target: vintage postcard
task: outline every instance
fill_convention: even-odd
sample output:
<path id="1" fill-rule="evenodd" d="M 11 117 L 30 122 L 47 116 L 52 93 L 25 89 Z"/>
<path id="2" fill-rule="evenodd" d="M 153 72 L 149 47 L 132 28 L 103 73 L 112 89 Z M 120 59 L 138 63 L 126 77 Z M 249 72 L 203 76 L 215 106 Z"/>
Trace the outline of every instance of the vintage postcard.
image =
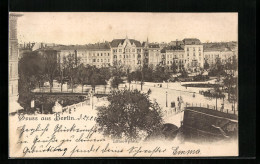
<path id="1" fill-rule="evenodd" d="M 238 116 L 239 112 L 238 87 L 238 13 L 170 13 L 86 12 L 9 12 L 9 158 L 66 157 L 199 157 L 238 156 Z"/>

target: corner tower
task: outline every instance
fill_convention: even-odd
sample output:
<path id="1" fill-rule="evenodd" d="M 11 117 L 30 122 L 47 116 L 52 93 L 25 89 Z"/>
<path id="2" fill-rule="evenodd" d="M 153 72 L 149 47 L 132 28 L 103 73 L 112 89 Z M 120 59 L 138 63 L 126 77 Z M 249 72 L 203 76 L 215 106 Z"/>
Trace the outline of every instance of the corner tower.
<path id="1" fill-rule="evenodd" d="M 15 112 L 19 109 L 23 109 L 22 108 L 18 103 L 18 78 L 19 80 L 18 71 L 18 48 L 17 29 L 17 21 L 18 17 L 23 16 L 20 14 L 10 13 L 9 16 L 9 113 Z"/>

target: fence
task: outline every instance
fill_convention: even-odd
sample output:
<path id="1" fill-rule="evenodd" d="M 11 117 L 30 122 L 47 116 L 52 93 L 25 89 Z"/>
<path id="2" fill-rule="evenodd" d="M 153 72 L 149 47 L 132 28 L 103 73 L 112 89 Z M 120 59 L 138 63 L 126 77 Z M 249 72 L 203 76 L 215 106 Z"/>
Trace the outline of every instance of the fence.
<path id="1" fill-rule="evenodd" d="M 79 107 L 81 107 L 85 105 L 90 105 L 90 100 L 88 100 L 90 99 L 86 100 L 83 102 L 82 102 L 75 104 L 67 106 L 62 108 L 62 112 L 70 111 L 74 110 L 74 112 L 76 108 L 77 109 Z"/>
<path id="2" fill-rule="evenodd" d="M 183 102 L 179 108 L 179 106 L 177 107 L 165 108 L 167 109 L 163 111 L 163 116 L 165 117 L 169 117 L 175 115 L 184 111 L 184 107 L 182 106 L 184 106 Z"/>
<path id="3" fill-rule="evenodd" d="M 186 101 L 186 107 L 199 107 L 206 108 L 212 110 L 214 110 L 230 114 L 236 114 L 236 115 L 238 114 L 238 110 L 236 110 L 232 108 L 231 110 L 226 108 L 221 107 L 217 107 L 216 109 L 216 106 L 207 104 L 197 103 L 187 103 Z"/>

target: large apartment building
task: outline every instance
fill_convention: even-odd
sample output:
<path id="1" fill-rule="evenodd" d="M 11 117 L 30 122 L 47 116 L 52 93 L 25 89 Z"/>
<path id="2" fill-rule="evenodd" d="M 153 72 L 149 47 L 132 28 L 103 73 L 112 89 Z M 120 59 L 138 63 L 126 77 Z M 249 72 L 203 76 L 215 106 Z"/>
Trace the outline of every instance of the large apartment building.
<path id="1" fill-rule="evenodd" d="M 184 46 L 184 67 L 188 70 L 194 72 L 199 71 L 200 68 L 203 68 L 204 64 L 204 63 L 203 44 L 201 43 L 199 39 L 193 38 L 187 38 L 183 40 Z"/>
<path id="2" fill-rule="evenodd" d="M 95 66 L 98 68 L 111 66 L 113 63 L 113 59 L 109 43 L 107 42 L 105 43 L 100 43 L 87 45 L 85 49 L 79 49 L 77 52 L 78 55 L 76 56 L 80 57 L 80 62 L 84 64 L 85 65 L 90 65 Z"/>
<path id="3" fill-rule="evenodd" d="M 232 58 L 237 54 L 235 47 L 234 49 L 230 49 L 232 48 L 227 45 L 229 44 L 223 43 L 210 43 L 208 44 L 204 44 L 204 60 L 210 65 L 208 66 L 212 66 L 217 62 L 215 61 L 220 60 L 222 64 L 224 64 L 228 62 L 232 62 Z"/>
<path id="4" fill-rule="evenodd" d="M 128 39 L 127 37 L 124 39 L 114 39 L 110 44 L 111 48 L 111 52 L 113 56 L 113 64 L 123 65 L 125 70 L 128 69 L 133 71 L 134 70 L 141 66 L 143 58 L 143 49 L 141 44 L 140 41 L 139 41 L 132 39 Z"/>
<path id="5" fill-rule="evenodd" d="M 170 68 L 173 63 L 175 63 L 178 68 L 178 70 L 182 68 L 183 65 L 184 67 L 184 53 L 185 53 L 184 49 L 180 46 L 168 46 L 170 47 L 166 47 L 165 50 L 166 61 L 165 64 Z"/>

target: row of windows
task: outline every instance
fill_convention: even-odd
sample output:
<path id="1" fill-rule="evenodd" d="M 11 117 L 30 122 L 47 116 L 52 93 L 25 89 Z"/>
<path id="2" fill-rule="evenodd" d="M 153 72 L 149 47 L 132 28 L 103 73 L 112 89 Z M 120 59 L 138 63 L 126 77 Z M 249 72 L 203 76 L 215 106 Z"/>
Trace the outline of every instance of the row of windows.
<path id="1" fill-rule="evenodd" d="M 187 48 L 187 51 L 189 51 L 189 49 L 191 49 L 192 51 L 192 48 L 191 48 Z M 193 46 L 193 50 L 194 52 L 196 48 L 194 47 Z M 198 50 L 199 51 L 201 51 L 200 46 Z"/>
<path id="2" fill-rule="evenodd" d="M 172 57 L 177 58 L 177 55 L 167 55 L 167 58 L 174 58 Z M 181 57 L 183 58 L 185 56 L 183 54 L 178 56 Z"/>
<path id="3" fill-rule="evenodd" d="M 102 59 L 98 60 L 100 59 L 93 59 L 93 62 L 101 62 L 105 61 L 103 62 L 110 62 L 110 59 L 107 59 L 107 61 L 106 60 L 105 58 L 104 60 Z M 91 60 L 91 59 L 90 58 L 90 60 Z"/>
<path id="4" fill-rule="evenodd" d="M 131 49 L 126 49 L 125 48 L 125 52 L 131 52 L 135 52 L 136 50 L 136 49 L 132 49 L 133 50 L 131 51 Z M 122 52 L 124 50 L 122 49 L 118 49 L 118 52 Z M 116 53 L 117 51 L 117 49 L 113 49 L 113 52 Z M 141 52 L 141 49 L 137 49 L 137 51 L 137 52 Z"/>
<path id="5" fill-rule="evenodd" d="M 210 58 L 211 56 L 211 58 L 215 57 L 219 57 L 219 54 L 207 54 L 209 55 L 205 55 L 205 57 Z"/>
<path id="6" fill-rule="evenodd" d="M 193 52 L 193 56 L 196 56 L 195 52 Z M 201 52 L 199 52 L 199 56 L 201 56 Z M 189 53 L 187 53 L 187 56 L 189 56 Z"/>
<path id="7" fill-rule="evenodd" d="M 89 53 L 90 57 L 92 54 L 92 57 L 97 55 L 98 56 L 103 56 L 103 53 L 96 53 L 98 54 L 95 53 L 91 54 L 93 53 Z M 110 54 L 109 53 L 105 54 L 107 53 L 104 53 L 104 56 L 109 56 Z"/>
<path id="8" fill-rule="evenodd" d="M 123 58 L 131 58 L 131 55 L 123 55 L 121 56 L 121 55 L 119 55 L 119 58 L 122 58 L 123 57 Z M 135 58 L 135 54 L 132 55 L 133 58 Z M 114 55 L 114 58 L 117 58 L 117 55 Z M 139 54 L 139 55 L 141 55 Z M 140 56 L 141 57 L 141 56 Z"/>

